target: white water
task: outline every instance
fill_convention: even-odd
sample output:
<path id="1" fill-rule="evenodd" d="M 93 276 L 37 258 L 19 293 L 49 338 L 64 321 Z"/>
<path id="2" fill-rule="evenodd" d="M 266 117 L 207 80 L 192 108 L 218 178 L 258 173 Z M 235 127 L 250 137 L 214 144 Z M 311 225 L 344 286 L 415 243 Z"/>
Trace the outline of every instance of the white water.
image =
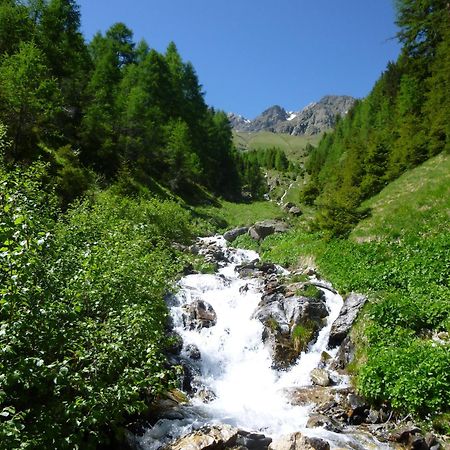
<path id="1" fill-rule="evenodd" d="M 227 257 L 233 261 L 221 268 L 217 274 L 188 275 L 179 282 L 180 291 L 177 296 L 177 305 L 171 308 L 175 329 L 182 336 L 184 345 L 195 344 L 201 352 L 201 358 L 198 362 L 201 373 L 201 383 L 216 394 L 216 399 L 206 405 L 199 399 L 193 399 L 190 405 L 184 408 L 185 420 L 161 420 L 139 440 L 140 447 L 146 450 L 157 450 L 162 444 L 163 438 L 181 436 L 205 424 L 226 423 L 248 431 L 259 431 L 268 436 L 274 437 L 298 431 L 327 439 L 336 435 L 321 429 L 305 429 L 310 407 L 290 406 L 286 393 L 289 388 L 311 385 L 309 372 L 319 364 L 322 352 L 326 349 L 331 326 L 338 315 L 343 303 L 339 295 L 324 290 L 329 314 L 327 323 L 308 352 L 300 356 L 296 364 L 289 371 L 281 372 L 272 369 L 272 362 L 268 348 L 262 342 L 263 325 L 251 317 L 261 299 L 261 281 L 257 279 L 241 279 L 234 269 L 239 264 L 255 260 L 258 256 L 255 252 L 230 249 L 226 249 Z M 217 323 L 214 327 L 191 331 L 184 329 L 182 320 L 183 306 L 199 298 L 211 304 L 217 314 Z M 353 438 L 343 435 L 333 442 L 342 447 Z M 216 237 L 207 239 L 226 247 L 224 238 Z"/>

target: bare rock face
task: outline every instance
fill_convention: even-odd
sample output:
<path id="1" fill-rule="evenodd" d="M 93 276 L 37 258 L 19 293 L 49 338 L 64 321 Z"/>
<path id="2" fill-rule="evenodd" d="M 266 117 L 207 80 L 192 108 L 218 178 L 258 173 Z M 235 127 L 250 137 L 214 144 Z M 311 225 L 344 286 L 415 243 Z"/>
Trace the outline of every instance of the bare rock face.
<path id="1" fill-rule="evenodd" d="M 209 328 L 215 325 L 217 321 L 217 316 L 213 308 L 210 304 L 202 300 L 198 300 L 184 307 L 185 313 L 183 319 L 185 327 L 192 330 L 196 329 Z"/>
<path id="2" fill-rule="evenodd" d="M 359 312 L 364 305 L 367 299 L 364 295 L 353 293 L 351 293 L 345 300 L 341 311 L 338 317 L 333 324 L 330 334 L 329 343 L 330 348 L 341 344 L 347 335 L 351 328 Z"/>
<path id="3" fill-rule="evenodd" d="M 247 132 L 268 131 L 279 133 L 284 133 L 294 135 L 315 135 L 334 127 L 336 123 L 336 116 L 345 116 L 354 104 L 356 100 L 352 97 L 339 95 L 327 95 L 318 101 L 310 104 L 298 112 L 293 113 L 289 113 L 283 108 L 277 105 L 270 107 L 253 120 L 250 120 L 238 115 L 231 113 L 227 115 L 234 130 Z"/>
<path id="4" fill-rule="evenodd" d="M 330 444 L 324 440 L 317 438 L 313 438 L 307 437 L 303 435 L 299 432 L 286 436 L 282 437 L 272 442 L 269 447 L 269 450 L 330 450 Z"/>
<path id="5" fill-rule="evenodd" d="M 324 97 L 318 102 L 313 103 L 307 106 L 302 110 L 290 121 L 286 121 L 278 124 L 275 131 L 282 133 L 288 133 L 292 135 L 315 135 L 334 127 L 336 123 L 336 118 L 338 115 L 343 116 L 350 110 L 356 100 L 349 96 L 341 96 L 329 95 Z"/>

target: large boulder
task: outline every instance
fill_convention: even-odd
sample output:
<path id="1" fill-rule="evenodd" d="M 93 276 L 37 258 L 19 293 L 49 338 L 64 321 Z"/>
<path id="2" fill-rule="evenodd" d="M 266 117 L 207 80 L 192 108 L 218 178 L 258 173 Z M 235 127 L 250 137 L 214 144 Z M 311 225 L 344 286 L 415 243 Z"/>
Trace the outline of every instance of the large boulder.
<path id="1" fill-rule="evenodd" d="M 276 220 L 267 220 L 255 223 L 248 231 L 250 236 L 255 240 L 260 241 L 271 234 L 278 233 L 286 232 L 289 227 L 285 222 Z"/>
<path id="2" fill-rule="evenodd" d="M 229 242 L 233 242 L 237 237 L 244 234 L 248 232 L 248 227 L 237 227 L 239 228 L 235 228 L 224 233 L 223 237 Z"/>
<path id="3" fill-rule="evenodd" d="M 333 324 L 331 330 L 329 340 L 329 347 L 335 347 L 341 344 L 347 335 L 351 328 L 359 312 L 367 300 L 367 297 L 360 294 L 352 293 L 345 299 L 344 304 L 338 317 Z"/>
<path id="4" fill-rule="evenodd" d="M 294 296 L 285 297 L 281 292 L 264 295 L 253 316 L 262 322 L 264 326 L 263 339 L 271 348 L 274 367 L 278 369 L 285 369 L 295 362 L 300 353 L 305 350 L 309 342 L 315 338 L 324 324 L 323 320 L 328 314 L 324 299 L 311 298 Z"/>
<path id="5" fill-rule="evenodd" d="M 319 438 L 309 437 L 302 435 L 299 431 L 290 435 L 279 438 L 273 441 L 269 446 L 269 450 L 329 450 L 330 446 L 328 442 Z"/>
<path id="6" fill-rule="evenodd" d="M 211 327 L 215 325 L 217 321 L 217 316 L 212 306 L 208 303 L 202 300 L 197 300 L 183 307 L 184 311 L 183 320 L 185 328 L 192 330 L 197 329 L 207 328 Z"/>
<path id="7" fill-rule="evenodd" d="M 189 434 L 179 439 L 173 444 L 168 446 L 166 450 L 213 450 L 231 448 L 235 445 L 238 437 L 238 429 L 226 424 L 223 424 L 219 426 L 205 426 L 196 431 Z"/>

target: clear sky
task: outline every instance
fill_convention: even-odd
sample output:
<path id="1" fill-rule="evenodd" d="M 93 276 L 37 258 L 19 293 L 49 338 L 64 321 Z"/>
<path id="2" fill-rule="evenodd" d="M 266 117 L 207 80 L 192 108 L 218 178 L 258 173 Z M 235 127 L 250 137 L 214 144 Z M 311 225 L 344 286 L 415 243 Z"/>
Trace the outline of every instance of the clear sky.
<path id="1" fill-rule="evenodd" d="M 121 21 L 134 31 L 136 41 L 144 38 L 152 48 L 163 52 L 171 40 L 175 42 L 183 59 L 193 63 L 205 92 L 207 103 L 219 109 L 253 118 L 269 106 L 278 104 L 289 110 L 298 110 L 327 94 L 344 94 L 360 97 L 366 96 L 388 62 L 397 58 L 400 48 L 396 40 L 394 0 L 119 0 L 78 0 L 82 15 L 82 29 L 87 39 L 91 39 L 96 31 L 105 31 L 115 22 Z"/>

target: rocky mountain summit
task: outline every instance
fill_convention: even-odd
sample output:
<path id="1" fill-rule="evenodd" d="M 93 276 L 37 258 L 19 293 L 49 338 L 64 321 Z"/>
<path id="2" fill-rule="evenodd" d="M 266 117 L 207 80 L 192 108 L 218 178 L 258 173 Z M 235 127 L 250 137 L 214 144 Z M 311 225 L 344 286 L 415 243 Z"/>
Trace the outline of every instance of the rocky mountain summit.
<path id="1" fill-rule="evenodd" d="M 235 131 L 255 132 L 260 131 L 267 131 L 297 135 L 315 135 L 334 127 L 336 123 L 336 116 L 345 116 L 356 101 L 353 97 L 349 96 L 327 95 L 317 102 L 312 103 L 301 110 L 297 112 L 289 112 L 277 105 L 270 107 L 253 120 L 250 120 L 232 113 L 228 115 L 232 126 Z"/>

